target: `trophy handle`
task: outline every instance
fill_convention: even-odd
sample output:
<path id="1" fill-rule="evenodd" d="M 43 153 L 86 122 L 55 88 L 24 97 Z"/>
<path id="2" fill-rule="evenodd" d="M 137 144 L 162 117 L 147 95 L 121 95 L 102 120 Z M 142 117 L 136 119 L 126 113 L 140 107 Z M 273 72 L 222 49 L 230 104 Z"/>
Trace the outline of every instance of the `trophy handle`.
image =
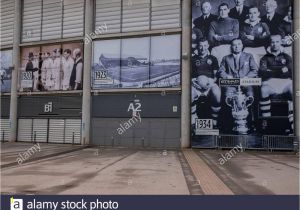
<path id="1" fill-rule="evenodd" d="M 226 97 L 225 101 L 228 106 L 232 108 L 232 102 L 233 98 L 231 97 Z"/>
<path id="2" fill-rule="evenodd" d="M 254 97 L 252 96 L 251 96 L 247 97 L 247 99 L 246 104 L 247 108 L 252 105 L 254 101 Z"/>

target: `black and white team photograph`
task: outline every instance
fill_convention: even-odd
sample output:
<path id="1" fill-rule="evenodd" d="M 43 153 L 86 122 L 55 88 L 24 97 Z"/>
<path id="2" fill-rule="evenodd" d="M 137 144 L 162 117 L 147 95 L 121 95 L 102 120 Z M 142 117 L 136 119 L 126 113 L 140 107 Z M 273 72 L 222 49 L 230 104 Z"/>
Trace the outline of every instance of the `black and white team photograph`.
<path id="1" fill-rule="evenodd" d="M 4 51 L 0 51 L 0 66 L 1 84 L 1 93 L 5 93 L 10 92 L 11 88 L 11 82 L 12 64 L 12 50 L 6 50 Z"/>
<path id="2" fill-rule="evenodd" d="M 192 56 L 191 89 L 192 93 L 191 100 L 191 117 L 192 139 L 194 146 L 202 146 L 206 144 L 209 136 L 220 135 L 248 135 L 254 137 L 253 146 L 257 145 L 263 135 L 294 135 L 294 121 L 293 112 L 294 108 L 293 97 L 293 53 L 291 36 L 293 32 L 292 25 L 293 0 L 268 0 L 264 1 L 246 0 L 226 0 L 221 2 L 216 0 L 209 1 L 193 0 L 192 11 Z"/>
<path id="3" fill-rule="evenodd" d="M 21 58 L 20 81 L 20 91 L 28 91 L 32 92 L 45 91 L 59 91 L 82 90 L 83 76 L 83 51 L 81 43 L 72 43 L 68 44 L 59 44 L 55 45 L 25 48 L 21 49 Z"/>

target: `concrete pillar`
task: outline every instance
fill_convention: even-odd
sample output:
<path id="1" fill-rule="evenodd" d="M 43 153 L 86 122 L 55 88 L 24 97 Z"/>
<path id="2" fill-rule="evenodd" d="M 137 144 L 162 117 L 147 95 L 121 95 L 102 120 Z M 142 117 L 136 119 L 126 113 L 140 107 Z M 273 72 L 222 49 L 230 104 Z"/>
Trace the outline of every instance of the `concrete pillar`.
<path id="1" fill-rule="evenodd" d="M 14 68 L 12 72 L 11 89 L 10 111 L 10 142 L 15 142 L 17 139 L 17 109 L 18 97 L 17 93 L 18 81 L 18 73 L 20 69 L 20 50 L 19 43 L 20 45 L 21 27 L 21 0 L 15 0 L 14 24 L 14 28 L 13 47 L 13 55 L 12 60 L 13 66 Z"/>
<path id="2" fill-rule="evenodd" d="M 81 144 L 84 145 L 89 144 L 90 140 L 90 136 L 91 114 L 91 78 L 92 46 L 92 42 L 86 40 L 84 44 L 84 63 L 83 84 L 83 89 L 82 110 L 82 135 Z M 93 0 L 86 0 L 85 3 L 85 21 L 84 25 L 85 29 L 85 34 L 89 34 L 92 33 L 93 27 Z"/>
<path id="3" fill-rule="evenodd" d="M 182 78 L 181 113 L 181 147 L 186 148 L 190 147 L 190 94 L 191 90 L 190 83 L 190 76 L 191 68 L 190 66 L 191 52 L 190 48 L 191 42 L 191 0 L 183 0 L 182 3 Z"/>
<path id="4" fill-rule="evenodd" d="M 300 38 L 299 38 L 295 40 L 294 47 L 295 47 L 294 52 L 294 79 L 295 83 L 294 84 L 296 96 L 295 99 L 295 114 L 294 118 L 295 124 L 295 132 L 296 136 L 300 137 L 300 61 L 299 57 L 300 53 Z M 294 0 L 294 31 L 298 33 L 300 32 L 300 14 L 299 16 L 300 10 L 300 4 L 299 0 Z"/>

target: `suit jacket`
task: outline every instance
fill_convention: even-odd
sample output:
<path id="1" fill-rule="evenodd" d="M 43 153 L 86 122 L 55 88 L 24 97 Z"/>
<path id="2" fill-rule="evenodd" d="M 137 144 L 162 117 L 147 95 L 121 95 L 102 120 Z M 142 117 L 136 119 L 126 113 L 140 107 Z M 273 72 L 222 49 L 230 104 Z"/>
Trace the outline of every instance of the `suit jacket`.
<path id="1" fill-rule="evenodd" d="M 245 6 L 243 6 L 243 10 L 240 16 L 239 12 L 238 14 L 236 7 L 232 8 L 229 13 L 229 17 L 234 18 L 232 19 L 237 19 L 239 22 L 241 27 L 243 25 L 245 21 L 248 17 L 249 11 L 249 7 Z"/>
<path id="2" fill-rule="evenodd" d="M 253 78 L 257 77 L 258 73 L 258 65 L 256 64 L 254 59 L 252 55 L 248 53 L 242 52 L 241 53 L 239 60 L 239 67 L 237 70 L 235 69 L 234 58 L 233 54 L 224 57 L 221 63 L 221 64 L 220 68 L 218 72 L 218 76 L 225 79 L 229 76 L 233 77 L 234 78 L 243 78 L 247 77 L 249 78 Z"/>
<path id="3" fill-rule="evenodd" d="M 273 19 L 270 21 L 267 17 L 267 15 L 266 15 L 261 18 L 261 22 L 265 22 L 269 27 L 271 35 L 281 34 L 280 33 L 279 26 L 282 24 L 283 20 L 283 16 L 275 12 Z"/>
<path id="4" fill-rule="evenodd" d="M 193 22 L 195 26 L 195 28 L 198 28 L 202 33 L 205 38 L 209 37 L 208 36 L 209 29 L 211 22 L 216 21 L 218 17 L 218 16 L 211 14 L 210 14 L 208 18 L 205 20 L 204 21 L 204 16 L 202 15 L 194 20 Z"/>

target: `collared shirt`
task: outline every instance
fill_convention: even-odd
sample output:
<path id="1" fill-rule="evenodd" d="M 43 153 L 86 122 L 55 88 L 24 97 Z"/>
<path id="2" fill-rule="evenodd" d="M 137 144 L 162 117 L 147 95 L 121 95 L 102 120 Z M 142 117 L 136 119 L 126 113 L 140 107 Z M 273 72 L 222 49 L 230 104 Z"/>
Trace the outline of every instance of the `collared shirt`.
<path id="1" fill-rule="evenodd" d="M 218 60 L 213 56 L 209 54 L 205 55 L 207 56 L 194 55 L 192 58 L 192 77 L 195 78 L 201 75 L 204 75 L 210 78 L 214 79 L 215 77 L 215 72 L 213 71 L 217 71 L 219 68 Z"/>
<path id="2" fill-rule="evenodd" d="M 239 14 L 241 14 L 243 11 L 243 7 L 245 6 L 242 5 L 240 6 L 236 6 L 236 9 Z"/>
<path id="3" fill-rule="evenodd" d="M 272 20 L 275 14 L 275 12 L 274 12 L 270 14 L 267 14 L 267 18 L 270 20 Z"/>
<path id="4" fill-rule="evenodd" d="M 204 20 L 205 19 L 209 18 L 210 14 L 206 14 L 208 15 L 203 15 Z"/>
<path id="5" fill-rule="evenodd" d="M 272 52 L 271 53 L 270 48 L 266 51 L 269 52 L 261 59 L 260 64 L 260 76 L 262 77 L 263 81 L 273 78 L 280 78 L 282 79 L 291 78 L 292 74 L 292 69 L 293 65 L 292 58 L 281 50 L 276 52 Z M 283 71 L 285 69 L 288 71 Z"/>

